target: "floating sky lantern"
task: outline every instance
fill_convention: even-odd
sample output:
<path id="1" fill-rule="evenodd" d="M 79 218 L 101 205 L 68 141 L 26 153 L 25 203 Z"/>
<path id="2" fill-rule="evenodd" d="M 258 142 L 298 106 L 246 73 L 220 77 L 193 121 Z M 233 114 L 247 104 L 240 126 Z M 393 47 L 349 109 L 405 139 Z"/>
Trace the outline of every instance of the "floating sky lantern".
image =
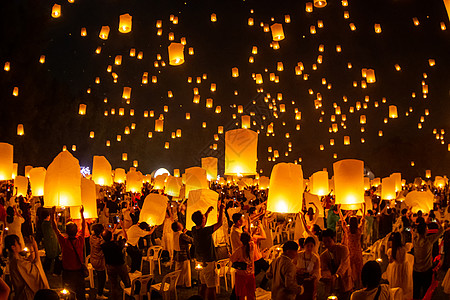
<path id="1" fill-rule="evenodd" d="M 394 105 L 390 105 L 389 108 L 389 118 L 397 118 L 398 116 L 397 111 L 397 107 Z"/>
<path id="2" fill-rule="evenodd" d="M 132 16 L 128 14 L 124 14 L 119 16 L 119 32 L 123 33 L 127 33 L 131 32 L 132 26 Z"/>
<path id="3" fill-rule="evenodd" d="M 61 5 L 55 4 L 54 4 L 52 8 L 52 12 L 51 14 L 53 18 L 59 18 L 61 15 Z"/>
<path id="4" fill-rule="evenodd" d="M 180 43 L 172 43 L 168 46 L 169 60 L 169 64 L 174 66 L 183 64 L 184 62 L 184 45 Z"/>
<path id="5" fill-rule="evenodd" d="M 321 8 L 325 7 L 327 5 L 327 1 L 325 0 L 314 0 L 314 7 Z"/>
<path id="6" fill-rule="evenodd" d="M 248 129 L 237 129 L 235 130 L 227 131 L 225 134 L 225 175 L 243 175 L 243 176 L 256 174 L 257 149 L 258 137 L 257 133 Z"/>
<path id="7" fill-rule="evenodd" d="M 302 196 L 304 191 L 302 166 L 290 163 L 279 163 L 274 166 L 271 173 L 270 182 L 267 205 L 267 210 L 272 212 L 285 213 L 297 213 L 301 211 Z"/>
<path id="8" fill-rule="evenodd" d="M 114 172 L 114 182 L 119 183 L 124 183 L 126 179 L 126 173 L 124 169 L 122 168 L 116 168 Z"/>
<path id="9" fill-rule="evenodd" d="M 130 170 L 126 175 L 126 191 L 128 192 L 137 193 L 141 191 L 142 185 L 142 177 L 143 177 L 141 173 L 136 171 Z"/>
<path id="10" fill-rule="evenodd" d="M 285 37 L 282 24 L 278 23 L 276 23 L 271 26 L 270 27 L 272 33 L 272 37 L 274 41 L 280 41 L 284 39 Z"/>
<path id="11" fill-rule="evenodd" d="M 107 40 L 109 35 L 110 29 L 110 27 L 108 26 L 102 26 L 99 34 L 99 37 L 104 40 Z"/>
<path id="12" fill-rule="evenodd" d="M 167 194 L 168 195 L 174 197 L 180 197 L 180 192 L 182 185 L 182 179 L 178 177 L 172 176 L 168 176 L 165 185 L 165 191 Z"/>
<path id="13" fill-rule="evenodd" d="M 44 184 L 44 190 L 45 206 L 49 207 L 58 206 L 56 207 L 71 206 L 81 206 L 81 177 L 79 161 L 68 151 L 63 151 L 58 154 L 49 166 L 48 166 Z"/>
<path id="14" fill-rule="evenodd" d="M 17 135 L 21 136 L 24 135 L 24 128 L 23 124 L 18 124 L 17 129 Z"/>
<path id="15" fill-rule="evenodd" d="M 381 188 L 381 199 L 384 200 L 393 200 L 396 198 L 395 183 L 395 179 L 391 177 L 387 177 L 382 179 Z"/>
<path id="16" fill-rule="evenodd" d="M 38 167 L 36 168 L 32 168 L 29 173 L 29 177 L 32 194 L 34 196 L 44 196 L 44 186 L 46 174 L 46 169 L 42 167 Z"/>
<path id="17" fill-rule="evenodd" d="M 346 159 L 333 163 L 334 177 L 334 189 L 336 200 L 336 204 L 341 204 L 343 209 L 351 210 L 361 208 L 360 204 L 364 203 L 364 162 L 359 160 L 350 159 Z"/>

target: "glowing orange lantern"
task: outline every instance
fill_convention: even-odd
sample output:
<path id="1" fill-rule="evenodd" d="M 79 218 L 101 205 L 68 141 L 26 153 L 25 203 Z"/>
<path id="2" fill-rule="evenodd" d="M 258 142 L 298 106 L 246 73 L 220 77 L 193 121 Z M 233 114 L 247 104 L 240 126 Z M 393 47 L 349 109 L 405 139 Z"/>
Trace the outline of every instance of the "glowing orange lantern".
<path id="1" fill-rule="evenodd" d="M 132 16 L 128 14 L 124 14 L 119 16 L 119 32 L 123 33 L 127 33 L 131 32 L 132 24 Z"/>
<path id="2" fill-rule="evenodd" d="M 184 45 L 183 45 L 180 43 L 172 43 L 168 46 L 169 60 L 169 64 L 174 66 L 183 64 L 184 62 Z"/>
<path id="3" fill-rule="evenodd" d="M 37 167 L 39 168 L 32 168 L 29 173 L 29 177 L 32 194 L 34 196 L 44 196 L 44 186 L 46 174 L 46 169 L 42 167 Z"/>
<path id="4" fill-rule="evenodd" d="M 334 188 L 336 199 L 336 204 L 341 204 L 343 209 L 351 210 L 360 208 L 360 204 L 364 203 L 364 162 L 359 160 L 347 159 L 336 162 L 333 164 L 334 176 Z"/>
<path id="5" fill-rule="evenodd" d="M 256 174 L 257 149 L 258 137 L 257 133 L 248 129 L 238 129 L 234 130 L 228 131 L 225 134 L 225 175 L 252 175 Z"/>
<path id="6" fill-rule="evenodd" d="M 217 164 L 218 166 L 218 159 L 214 157 L 205 157 L 201 159 L 202 168 L 206 170 L 207 175 L 207 179 L 210 181 L 212 180 L 216 180 L 217 176 L 218 169 Z"/>
<path id="7" fill-rule="evenodd" d="M 274 166 L 271 173 L 268 197 L 267 206 L 267 211 L 282 213 L 297 213 L 301 211 L 302 205 L 302 197 L 304 189 L 302 167 L 299 165 L 289 163 L 279 163 Z"/>

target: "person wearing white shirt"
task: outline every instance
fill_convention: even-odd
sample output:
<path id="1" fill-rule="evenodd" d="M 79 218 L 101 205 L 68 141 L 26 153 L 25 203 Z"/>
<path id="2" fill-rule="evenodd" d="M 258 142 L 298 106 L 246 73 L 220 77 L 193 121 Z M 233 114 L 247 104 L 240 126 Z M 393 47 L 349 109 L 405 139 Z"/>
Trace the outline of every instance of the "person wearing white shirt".
<path id="1" fill-rule="evenodd" d="M 150 235 L 153 233 L 156 227 L 150 228 L 146 222 L 142 222 L 138 224 L 135 223 L 126 231 L 128 239 L 127 240 L 128 247 L 127 248 L 127 252 L 131 259 L 131 268 L 130 272 L 133 273 L 138 270 L 140 270 L 140 266 L 142 257 L 141 251 L 139 250 L 138 243 L 140 238 Z"/>

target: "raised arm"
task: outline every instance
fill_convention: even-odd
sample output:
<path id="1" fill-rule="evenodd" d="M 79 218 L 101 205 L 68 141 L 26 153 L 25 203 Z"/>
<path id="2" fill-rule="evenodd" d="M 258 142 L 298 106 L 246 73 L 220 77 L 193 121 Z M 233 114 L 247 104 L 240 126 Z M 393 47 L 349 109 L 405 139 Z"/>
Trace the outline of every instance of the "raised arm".
<path id="1" fill-rule="evenodd" d="M 215 231 L 221 227 L 223 222 L 223 215 L 224 209 L 224 205 L 221 200 L 219 204 L 219 214 L 217 223 L 213 225 L 213 231 Z"/>
<path id="2" fill-rule="evenodd" d="M 85 207 L 81 206 L 80 211 L 81 219 L 81 223 L 82 221 L 81 226 L 82 234 L 83 238 L 85 237 L 86 223 L 84 216 L 84 208 Z"/>
<path id="3" fill-rule="evenodd" d="M 301 212 L 299 212 L 302 223 L 305 230 L 308 234 L 308 235 L 313 236 L 315 235 L 311 232 L 306 223 L 305 214 L 304 214 Z"/>
<path id="4" fill-rule="evenodd" d="M 57 226 L 57 223 L 55 217 L 56 211 L 56 207 L 54 206 L 52 207 L 51 216 L 51 224 L 53 229 L 55 233 L 58 237 L 62 237 L 62 235 Z"/>

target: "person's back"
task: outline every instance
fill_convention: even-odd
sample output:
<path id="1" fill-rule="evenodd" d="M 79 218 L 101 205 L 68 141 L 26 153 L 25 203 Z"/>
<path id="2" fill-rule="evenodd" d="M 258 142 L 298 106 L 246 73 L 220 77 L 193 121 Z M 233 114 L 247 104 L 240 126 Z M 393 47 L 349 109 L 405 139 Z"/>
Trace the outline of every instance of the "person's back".
<path id="1" fill-rule="evenodd" d="M 382 284 L 377 288 L 369 290 L 365 289 L 358 290 L 352 293 L 351 298 L 351 300 L 372 300 L 376 299 L 376 296 L 378 292 L 378 289 L 380 289 L 379 295 L 377 299 L 380 300 L 387 300 L 391 299 L 389 286 L 386 284 Z"/>
<path id="2" fill-rule="evenodd" d="M 115 241 L 106 241 L 100 246 L 103 252 L 105 260 L 105 263 L 108 265 L 117 266 L 121 265 L 125 263 L 122 251 L 122 247 Z"/>
<path id="3" fill-rule="evenodd" d="M 211 262 L 216 260 L 216 255 L 213 242 L 212 235 L 214 231 L 213 226 L 209 226 L 197 229 L 195 225 L 192 229 L 192 235 L 194 240 L 195 252 L 195 257 L 198 261 L 203 262 Z"/>
<path id="4" fill-rule="evenodd" d="M 364 289 L 358 290 L 352 293 L 350 300 L 389 300 L 391 299 L 389 286 L 385 284 L 380 284 L 381 276 L 381 268 L 379 264 L 375 261 L 368 261 L 363 267 L 361 274 L 361 279 Z"/>

